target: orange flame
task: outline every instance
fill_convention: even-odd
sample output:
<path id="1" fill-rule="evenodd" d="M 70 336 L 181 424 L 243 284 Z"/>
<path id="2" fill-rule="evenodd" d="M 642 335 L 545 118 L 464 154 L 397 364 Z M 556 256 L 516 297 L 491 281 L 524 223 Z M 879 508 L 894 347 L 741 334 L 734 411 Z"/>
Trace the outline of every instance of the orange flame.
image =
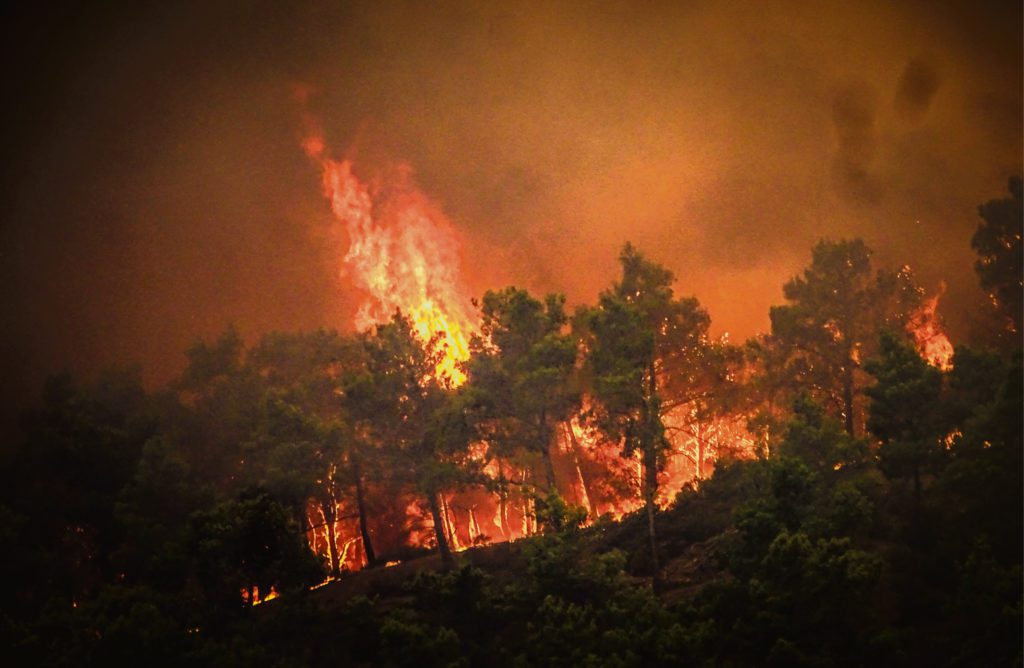
<path id="1" fill-rule="evenodd" d="M 469 357 L 468 340 L 472 328 L 459 280 L 459 245 L 455 229 L 436 205 L 414 185 L 410 168 L 404 164 L 367 181 L 353 174 L 353 161 L 332 159 L 318 122 L 304 113 L 303 151 L 321 169 L 323 190 L 335 219 L 344 227 L 350 243 L 342 264 L 355 285 L 368 294 L 356 315 L 355 324 L 360 330 L 388 320 L 397 309 L 412 319 L 419 335 L 426 340 L 438 334 L 445 348 L 445 357 L 437 369 L 454 386 L 466 381 L 459 364 Z M 515 540 L 538 532 L 534 489 L 540 463 L 529 458 L 500 458 L 488 453 L 488 444 L 474 444 L 474 455 L 503 489 L 496 493 L 484 488 L 465 489 L 440 495 L 441 527 L 454 552 L 495 540 Z M 562 425 L 551 452 L 559 492 L 588 510 L 590 523 L 603 514 L 620 517 L 641 507 L 641 459 L 623 459 L 620 444 L 608 442 L 592 427 L 575 418 Z M 742 420 L 701 420 L 695 412 L 673 418 L 669 435 L 673 446 L 666 469 L 660 473 L 658 503 L 665 507 L 685 484 L 708 477 L 719 457 L 746 453 L 754 448 Z M 313 550 L 326 558 L 333 540 L 342 572 L 358 570 L 366 564 L 354 515 L 340 502 L 334 506 L 334 522 L 327 522 L 319 503 L 310 503 L 308 539 Z M 404 539 L 409 544 L 423 546 L 433 542 L 433 527 L 422 521 L 427 515 L 420 500 L 405 501 L 404 516 L 414 519 Z M 304 108 L 312 91 L 299 87 L 294 92 Z"/>
<path id="2" fill-rule="evenodd" d="M 467 333 L 472 329 L 465 306 L 468 302 L 459 291 L 459 243 L 454 229 L 442 212 L 413 184 L 411 167 L 400 165 L 387 177 L 367 185 L 354 175 L 351 160 L 337 161 L 326 156 L 325 142 L 316 122 L 308 114 L 305 118 L 306 134 L 301 143 L 306 154 L 320 166 L 325 197 L 329 200 L 334 217 L 345 226 L 351 244 L 342 262 L 356 285 L 368 293 L 369 299 L 360 306 L 355 319 L 356 328 L 363 329 L 388 320 L 399 309 L 414 322 L 417 332 L 425 341 L 438 334 L 446 351 L 437 371 L 456 387 L 466 380 L 459 364 L 469 357 Z M 308 91 L 299 91 L 300 102 L 308 95 Z"/>
<path id="3" fill-rule="evenodd" d="M 906 328 L 914 337 L 920 356 L 933 365 L 944 371 L 951 369 L 955 349 L 943 329 L 941 319 L 937 312 L 938 304 L 946 289 L 944 281 L 935 295 L 925 300 L 922 304 L 911 316 Z"/>

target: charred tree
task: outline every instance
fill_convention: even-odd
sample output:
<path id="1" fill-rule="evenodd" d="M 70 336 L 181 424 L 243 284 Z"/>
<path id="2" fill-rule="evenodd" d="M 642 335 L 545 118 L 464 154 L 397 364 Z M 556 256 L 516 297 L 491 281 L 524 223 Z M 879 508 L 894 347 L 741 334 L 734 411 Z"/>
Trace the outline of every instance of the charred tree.
<path id="1" fill-rule="evenodd" d="M 453 566 L 454 562 L 450 546 L 446 535 L 444 519 L 442 515 L 441 507 L 438 501 L 438 495 L 435 491 L 428 495 L 428 502 L 434 527 L 434 531 L 438 549 L 443 566 L 447 569 Z"/>
<path id="2" fill-rule="evenodd" d="M 330 576 L 337 578 L 340 574 L 340 559 L 338 551 L 336 533 L 335 529 L 336 525 L 335 499 L 330 492 L 325 492 L 319 499 L 319 501 L 324 519 L 330 565 Z"/>
<path id="3" fill-rule="evenodd" d="M 369 530 L 368 521 L 368 516 L 365 499 L 364 485 L 361 473 L 357 463 L 354 471 L 356 499 L 360 533 L 366 558 L 368 565 L 372 565 L 376 563 L 376 557 Z"/>

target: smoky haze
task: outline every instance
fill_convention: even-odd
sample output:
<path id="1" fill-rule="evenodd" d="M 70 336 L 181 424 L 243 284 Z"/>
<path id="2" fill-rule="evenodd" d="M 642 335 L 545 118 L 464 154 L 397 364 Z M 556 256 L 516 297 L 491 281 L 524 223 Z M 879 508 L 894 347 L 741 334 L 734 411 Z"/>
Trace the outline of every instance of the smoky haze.
<path id="1" fill-rule="evenodd" d="M 185 347 L 234 323 L 249 340 L 271 329 L 348 328 L 361 298 L 340 271 L 345 245 L 322 198 L 318 174 L 300 150 L 299 111 L 290 92 L 299 81 L 315 91 L 309 102 L 334 150 L 354 158 L 357 171 L 403 160 L 413 167 L 420 187 L 445 211 L 463 238 L 463 274 L 470 294 L 513 283 L 538 291 L 562 291 L 575 303 L 590 300 L 616 276 L 616 253 L 627 238 L 676 273 L 680 292 L 697 296 L 712 314 L 715 330 L 740 339 L 768 328 L 768 307 L 781 301 L 781 284 L 808 263 L 810 248 L 820 238 L 864 237 L 882 264 L 910 264 L 928 290 L 949 284 L 942 308 L 955 336 L 967 331 L 970 308 L 979 299 L 970 244 L 980 202 L 1005 195 L 1007 176 L 1022 172 L 1021 3 L 672 3 L 352 3 L 291 3 L 179 3 L 173 8 L 128 11 L 96 4 L 55 15 L 41 10 L 5 12 L 6 154 L 2 184 L 5 420 L 24 407 L 46 375 L 66 368 L 86 376 L 112 364 L 140 361 L 149 384 L 165 382 L 182 368 Z"/>

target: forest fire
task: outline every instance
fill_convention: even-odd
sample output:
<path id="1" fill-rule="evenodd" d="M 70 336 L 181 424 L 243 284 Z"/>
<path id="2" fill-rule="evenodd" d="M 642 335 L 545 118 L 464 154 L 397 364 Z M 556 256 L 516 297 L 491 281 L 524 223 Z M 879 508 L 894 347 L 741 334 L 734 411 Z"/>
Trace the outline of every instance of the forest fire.
<path id="1" fill-rule="evenodd" d="M 350 246 L 343 260 L 345 270 L 357 287 L 367 292 L 369 297 L 355 316 L 356 328 L 364 329 L 386 321 L 398 310 L 412 318 L 419 334 L 425 340 L 440 335 L 446 355 L 437 368 L 457 386 L 466 379 L 458 364 L 468 357 L 468 336 L 472 327 L 464 309 L 468 301 L 459 292 L 459 246 L 454 229 L 444 215 L 413 183 L 411 168 L 402 164 L 367 185 L 354 175 L 351 160 L 338 161 L 328 157 L 324 139 L 314 119 L 305 115 L 306 134 L 301 143 L 305 153 L 321 167 L 323 188 L 335 218 L 345 226 Z M 297 94 L 302 102 L 308 93 L 301 90 Z"/>
<path id="2" fill-rule="evenodd" d="M 625 457 L 623 443 L 610 438 L 586 419 L 588 397 L 575 413 L 558 421 L 546 449 L 515 453 L 505 452 L 482 440 L 471 447 L 471 458 L 491 482 L 466 484 L 436 493 L 434 508 L 419 495 L 371 488 L 370 497 L 398 496 L 387 502 L 378 499 L 376 516 L 365 533 L 358 525 L 361 510 L 349 499 L 334 496 L 325 515 L 323 501 L 311 502 L 307 510 L 308 540 L 313 551 L 337 564 L 341 571 L 358 571 L 374 559 L 363 543 L 372 534 L 377 553 L 392 555 L 411 549 L 434 549 L 442 538 L 452 553 L 487 543 L 520 539 L 541 531 L 538 507 L 546 489 L 585 511 L 587 525 L 603 515 L 616 519 L 644 507 L 644 488 L 656 484 L 653 502 L 667 509 L 682 488 L 711 476 L 717 460 L 751 458 L 758 449 L 746 423 L 751 416 L 741 412 L 707 412 L 700 402 L 685 401 L 663 415 L 665 449 L 655 478 L 647 478 L 642 451 L 634 449 Z M 365 182 L 354 174 L 352 161 L 331 159 L 316 122 L 307 116 L 303 151 L 322 168 L 322 184 L 333 215 L 348 234 L 349 247 L 343 259 L 345 273 L 369 296 L 354 318 L 357 328 L 364 329 L 387 322 L 397 310 L 410 317 L 421 340 L 439 339 L 445 356 L 436 369 L 451 389 L 468 380 L 462 365 L 470 356 L 469 335 L 478 328 L 465 313 L 467 300 L 460 291 L 458 241 L 453 227 L 440 210 L 412 183 L 411 169 L 402 164 Z M 906 328 L 924 360 L 944 370 L 950 368 L 953 351 L 936 312 L 943 288 L 906 319 Z M 823 325 L 831 334 L 832 345 L 842 343 L 837 324 L 829 319 Z M 859 356 L 859 343 L 850 353 Z"/>
<path id="3" fill-rule="evenodd" d="M 445 356 L 437 368 L 452 388 L 467 380 L 460 364 L 469 357 L 468 336 L 475 328 L 463 309 L 468 300 L 460 293 L 458 242 L 450 222 L 412 182 L 411 168 L 402 164 L 364 184 L 354 173 L 352 161 L 330 159 L 319 123 L 309 114 L 304 112 L 302 149 L 321 168 L 323 191 L 335 219 L 344 225 L 350 245 L 343 259 L 345 273 L 369 296 L 354 318 L 359 330 L 385 322 L 398 310 L 411 318 L 421 339 L 440 338 Z M 621 443 L 612 442 L 575 415 L 558 426 L 544 456 L 510 459 L 491 454 L 487 443 L 479 443 L 474 455 L 495 484 L 496 492 L 477 485 L 439 494 L 439 517 L 445 539 L 455 553 L 477 545 L 526 537 L 540 531 L 536 508 L 545 475 L 542 460 L 550 460 L 551 490 L 586 511 L 586 524 L 606 515 L 616 520 L 643 506 L 644 465 L 640 452 L 624 458 Z M 709 476 L 718 456 L 750 457 L 754 446 L 743 417 L 703 418 L 692 408 L 667 416 L 668 436 L 664 467 L 658 473 L 657 505 L 665 509 L 684 486 Z M 356 521 L 359 512 L 342 499 L 333 499 L 331 517 L 325 516 L 323 503 L 311 502 L 307 509 L 308 538 L 312 551 L 336 562 L 344 572 L 358 570 L 369 562 Z M 394 550 L 407 546 L 432 548 L 436 543 L 428 510 L 418 498 L 406 502 L 397 533 L 378 522 L 377 533 L 389 534 L 398 542 L 389 546 Z M 304 107 L 310 91 L 299 87 L 295 95 Z"/>
<path id="4" fill-rule="evenodd" d="M 542 530 L 537 517 L 538 496 L 542 490 L 543 468 L 538 458 L 508 459 L 490 456 L 483 471 L 495 483 L 495 490 L 476 484 L 439 495 L 443 531 L 452 552 L 461 552 L 472 547 L 530 537 Z M 585 526 L 604 516 L 617 520 L 643 507 L 641 492 L 643 468 L 639 453 L 624 459 L 621 444 L 610 442 L 576 417 L 560 425 L 549 452 L 555 472 L 555 489 L 565 501 L 586 511 Z M 717 459 L 752 458 L 754 442 L 742 417 L 698 420 L 693 413 L 673 420 L 665 467 L 659 473 L 658 506 L 667 508 L 686 485 L 711 476 Z M 307 510 L 310 549 L 327 560 L 332 530 L 342 572 L 359 570 L 368 564 L 359 533 L 356 510 L 341 500 L 336 506 L 333 523 L 325 522 L 320 503 L 310 503 Z M 390 522 L 374 521 L 374 541 L 390 553 L 408 548 L 434 549 L 436 544 L 427 509 L 418 500 L 411 500 Z M 478 457 L 488 458 L 486 444 L 479 444 Z M 393 565 L 401 561 L 393 558 L 384 565 Z"/>
<path id="5" fill-rule="evenodd" d="M 374 559 L 363 543 L 371 533 L 383 554 L 399 554 L 408 549 L 435 549 L 442 538 L 453 553 L 488 543 L 517 540 L 542 531 L 538 506 L 546 489 L 586 512 L 586 525 L 605 515 L 615 520 L 644 507 L 645 487 L 655 484 L 654 504 L 667 509 L 681 490 L 712 475 L 717 460 L 752 458 L 759 448 L 747 424 L 753 413 L 703 411 L 702 404 L 685 402 L 664 414 L 665 447 L 655 480 L 646 476 L 644 455 L 638 449 L 625 456 L 624 444 L 611 439 L 582 416 L 589 414 L 586 398 L 577 413 L 559 421 L 546 449 L 511 456 L 483 440 L 471 447 L 472 458 L 491 482 L 461 485 L 436 494 L 435 509 L 421 497 L 402 493 L 401 500 L 378 504 L 369 535 L 357 525 L 361 511 L 345 498 L 334 498 L 329 520 L 321 502 L 310 503 L 307 512 L 310 549 L 339 565 L 342 572 L 360 570 Z M 421 340 L 438 339 L 445 355 L 436 368 L 447 386 L 454 389 L 468 380 L 463 364 L 470 356 L 469 336 L 479 328 L 467 315 L 468 300 L 460 289 L 458 238 L 449 220 L 413 182 L 411 167 L 401 163 L 365 181 L 355 175 L 353 161 L 331 159 L 319 124 L 308 113 L 303 116 L 305 135 L 301 143 L 306 155 L 321 168 L 323 190 L 335 219 L 343 225 L 350 245 L 342 260 L 345 274 L 368 295 L 353 319 L 360 330 L 387 322 L 397 310 L 410 317 Z M 944 284 L 904 321 L 922 358 L 943 370 L 951 369 L 953 350 L 936 309 L 945 288 Z M 837 346 L 842 339 L 836 322 L 828 319 L 823 325 Z M 304 107 L 309 92 L 301 88 L 296 94 Z M 856 343 L 850 353 L 859 364 L 860 343 Z M 384 496 L 394 493 L 381 489 L 369 493 Z"/>
<path id="6" fill-rule="evenodd" d="M 907 324 L 907 329 L 913 336 L 919 352 L 926 361 L 942 370 L 947 371 L 952 368 L 954 352 L 953 346 L 943 329 L 941 319 L 937 312 L 938 304 L 947 287 L 942 283 L 935 295 L 924 300 L 920 307 L 912 314 Z"/>
<path id="7" fill-rule="evenodd" d="M 1024 340 L 1024 2 L 972 2 L 741 2 L 421 2 L 369 0 L 226 3 L 13 3 L 3 18 L 8 122 L 3 230 L 5 397 L 0 403 L 0 523 L 4 560 L 0 626 L 7 666 L 936 666 L 1024 666 Z"/>

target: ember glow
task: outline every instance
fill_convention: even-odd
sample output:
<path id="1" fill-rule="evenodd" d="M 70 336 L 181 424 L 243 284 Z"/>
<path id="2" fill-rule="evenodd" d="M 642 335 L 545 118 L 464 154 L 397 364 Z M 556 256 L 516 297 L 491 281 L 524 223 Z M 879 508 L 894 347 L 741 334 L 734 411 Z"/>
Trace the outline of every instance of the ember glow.
<path id="1" fill-rule="evenodd" d="M 468 358 L 468 334 L 471 330 L 465 307 L 468 303 L 459 290 L 459 244 L 455 230 L 441 211 L 414 185 L 411 167 L 402 163 L 367 185 L 353 173 L 353 163 L 349 160 L 337 161 L 327 156 L 325 142 L 314 121 L 308 117 L 302 146 L 307 155 L 321 167 L 323 190 L 335 218 L 345 227 L 350 245 L 343 262 L 345 272 L 368 296 L 355 317 L 356 328 L 363 329 L 388 321 L 397 309 L 412 318 L 420 337 L 425 340 L 440 336 L 446 354 L 438 369 L 455 387 L 465 381 L 465 376 L 458 364 Z M 300 99 L 308 93 L 299 92 Z"/>
<path id="2" fill-rule="evenodd" d="M 544 478 L 542 462 L 536 457 L 505 459 L 491 456 L 486 443 L 474 444 L 474 457 L 486 463 L 484 471 L 498 485 L 495 492 L 480 486 L 472 486 L 439 495 L 444 533 L 453 552 L 461 552 L 474 547 L 529 537 L 541 531 L 536 515 L 536 498 Z M 604 516 L 617 520 L 642 508 L 641 484 L 643 469 L 639 453 L 630 459 L 621 457 L 621 445 L 604 440 L 598 432 L 575 417 L 559 426 L 550 450 L 558 494 L 569 503 L 587 511 L 585 526 Z M 668 508 L 682 489 L 712 475 L 716 461 L 724 459 L 753 457 L 756 445 L 743 417 L 700 419 L 692 409 L 671 416 L 668 435 L 670 442 L 665 469 L 659 473 L 658 506 Z M 342 573 L 358 571 L 368 565 L 358 532 L 356 509 L 343 501 L 338 501 L 333 524 L 325 522 L 318 503 L 310 503 L 306 512 L 310 528 L 307 535 L 312 551 L 329 561 L 332 530 Z M 386 553 L 410 547 L 434 550 L 436 546 L 429 510 L 419 498 L 394 502 L 394 513 L 388 519 L 372 518 L 371 529 L 376 546 Z M 383 564 L 388 567 L 401 562 L 392 558 Z"/>

